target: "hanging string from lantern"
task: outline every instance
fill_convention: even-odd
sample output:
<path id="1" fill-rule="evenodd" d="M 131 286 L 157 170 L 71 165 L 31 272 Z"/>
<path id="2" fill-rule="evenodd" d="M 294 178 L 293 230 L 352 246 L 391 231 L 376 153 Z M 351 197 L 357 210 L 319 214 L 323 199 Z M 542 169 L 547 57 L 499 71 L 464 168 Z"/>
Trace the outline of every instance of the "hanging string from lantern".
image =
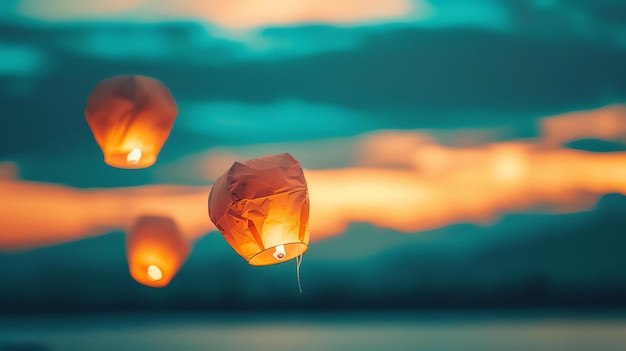
<path id="1" fill-rule="evenodd" d="M 300 294 L 302 295 L 302 290 L 300 278 L 300 267 L 302 262 L 303 256 L 304 255 L 300 255 L 296 257 L 296 269 L 298 286 Z"/>

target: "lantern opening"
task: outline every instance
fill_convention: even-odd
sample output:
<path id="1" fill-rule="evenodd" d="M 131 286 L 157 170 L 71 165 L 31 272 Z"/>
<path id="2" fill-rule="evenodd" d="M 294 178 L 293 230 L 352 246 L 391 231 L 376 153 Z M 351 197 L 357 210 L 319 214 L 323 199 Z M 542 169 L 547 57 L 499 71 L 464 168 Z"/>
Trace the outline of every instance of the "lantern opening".
<path id="1" fill-rule="evenodd" d="M 139 169 L 148 167 L 152 165 L 156 162 L 157 156 L 154 151 L 147 147 L 125 147 L 113 148 L 109 148 L 105 154 L 104 160 L 106 164 L 117 168 L 130 169 Z"/>
<path id="2" fill-rule="evenodd" d="M 265 249 L 249 259 L 248 264 L 255 266 L 265 266 L 280 263 L 276 261 L 287 261 L 295 258 L 305 253 L 309 246 L 300 242 L 295 242 L 293 243 L 288 243 Z M 277 257 L 282 254 L 282 258 Z"/>
<path id="3" fill-rule="evenodd" d="M 147 271 L 149 278 L 153 281 L 157 281 L 161 279 L 162 279 L 163 275 L 162 272 L 158 266 L 154 265 L 150 265 L 147 270 Z"/>
<path id="4" fill-rule="evenodd" d="M 130 164 L 137 164 L 140 160 L 142 156 L 142 152 L 141 149 L 137 148 L 135 148 L 127 154 L 127 162 Z"/>

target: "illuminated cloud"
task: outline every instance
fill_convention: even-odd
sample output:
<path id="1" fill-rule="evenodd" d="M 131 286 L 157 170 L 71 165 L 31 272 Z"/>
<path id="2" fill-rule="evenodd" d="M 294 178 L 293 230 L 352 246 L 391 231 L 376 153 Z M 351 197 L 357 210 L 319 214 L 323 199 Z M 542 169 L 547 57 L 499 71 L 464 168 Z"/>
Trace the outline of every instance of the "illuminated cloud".
<path id="1" fill-rule="evenodd" d="M 333 139 L 321 139 L 304 142 L 291 142 L 252 144 L 248 145 L 227 147 L 216 147 L 200 153 L 187 156 L 175 161 L 161 166 L 155 169 L 156 177 L 160 182 L 171 183 L 196 184 L 205 184 L 216 179 L 237 160 L 246 160 L 272 154 L 279 154 L 287 151 L 310 169 L 340 168 L 353 165 L 359 153 L 353 138 L 335 138 Z"/>
<path id="2" fill-rule="evenodd" d="M 541 131 L 547 144 L 551 146 L 557 146 L 562 145 L 568 142 L 583 139 L 597 139 L 626 142 L 626 105 L 615 105 L 594 110 L 580 111 L 547 118 L 541 122 Z"/>
<path id="3" fill-rule="evenodd" d="M 481 27 L 492 28 L 498 30 L 506 29 L 510 27 L 510 15 L 507 10 L 506 2 L 502 2 L 487 0 L 475 0 L 471 1 L 461 0 L 432 0 L 431 5 L 433 6 L 432 15 L 419 22 L 420 26 L 436 28 L 453 26 L 454 27 Z"/>
<path id="4" fill-rule="evenodd" d="M 35 0 L 22 0 L 17 9 L 20 14 L 41 20 L 58 22 L 69 21 L 102 20 L 162 21 L 193 20 L 207 21 L 222 27 L 238 29 L 277 25 L 288 25 L 300 23 L 324 23 L 345 24 L 371 22 L 424 16 L 430 12 L 430 6 L 424 1 L 396 0 L 345 0 L 340 2 L 328 0 L 269 0 L 265 1 L 247 0 L 218 0 L 204 1 L 188 0 L 174 1 L 152 0 L 117 0 L 102 2 L 85 2 L 77 0 L 64 0 L 51 3 Z"/>
<path id="5" fill-rule="evenodd" d="M 182 182 L 196 182 L 200 179 L 211 181 L 221 174 L 220 170 L 228 167 L 232 162 L 288 151 L 310 169 L 338 168 L 358 166 L 368 168 L 400 168 L 416 170 L 421 173 L 447 169 L 453 166 L 476 162 L 486 155 L 485 150 L 497 149 L 506 144 L 493 143 L 502 135 L 510 134 L 508 129 L 495 129 L 427 130 L 381 130 L 356 136 L 304 141 L 261 143 L 228 147 L 216 147 L 171 163 L 159 170 L 159 176 L 164 180 Z M 538 121 L 539 137 L 515 143 L 516 153 L 526 152 L 533 147 L 555 149 L 573 141 L 584 139 L 599 139 L 626 143 L 626 105 L 612 105 L 596 109 L 579 111 L 543 118 Z M 276 117 L 274 121 L 258 120 L 256 116 L 268 114 L 285 115 L 285 120 L 297 111 L 308 114 L 307 107 L 314 105 L 301 104 L 283 113 L 269 105 L 260 108 L 253 106 L 228 110 L 213 109 L 191 110 L 191 114 L 200 126 L 199 130 L 215 137 L 224 138 L 222 134 L 237 135 L 237 128 L 219 124 L 220 117 L 234 116 L 236 125 L 248 124 L 242 131 L 257 130 L 260 134 L 276 132 L 281 135 L 295 132 L 287 124 L 281 126 L 281 119 Z M 344 118 L 347 122 L 362 121 L 366 116 L 342 110 L 343 114 L 329 114 L 325 111 L 312 108 L 309 118 L 310 123 L 329 124 L 334 120 Z M 317 127 L 303 121 L 306 130 Z M 193 170 L 184 173 L 176 172 L 177 169 Z M 210 131 L 209 125 L 214 125 L 216 130 Z M 189 122 L 190 131 L 194 124 Z M 279 135 L 271 135 L 274 140 Z M 324 115 L 315 119 L 318 114 Z"/>
<path id="6" fill-rule="evenodd" d="M 440 156 L 444 156 L 443 164 L 424 171 L 375 168 L 354 168 L 306 171 L 311 200 L 311 239 L 318 240 L 341 233 L 350 223 L 363 222 L 407 232 L 416 232 L 462 222 L 487 223 L 507 212 L 522 212 L 545 206 L 557 212 L 581 211 L 590 208 L 600 195 L 608 193 L 626 193 L 626 153 L 598 154 L 572 150 L 538 151 L 524 144 L 503 143 L 473 150 L 438 150 Z M 0 206 L 0 219 L 3 224 L 0 233 L 0 248 L 11 249 L 40 246 L 69 241 L 128 227 L 137 216 L 148 215 L 168 216 L 179 222 L 183 235 L 193 240 L 214 229 L 208 220 L 206 205 L 209 187 L 152 186 L 106 190 L 78 190 L 51 184 L 43 184 L 11 180 L 0 181 L 3 200 Z M 427 157 L 424 162 L 428 167 L 432 165 Z"/>
<path id="7" fill-rule="evenodd" d="M 560 150 L 542 152 L 524 151 L 523 145 L 505 144 L 473 151 L 448 152 L 446 160 L 455 163 L 441 165 L 432 172 L 368 168 L 359 168 L 313 171 L 307 172 L 311 199 L 311 227 L 312 239 L 319 240 L 333 234 L 339 234 L 352 222 L 362 222 L 406 232 L 417 232 L 457 223 L 490 223 L 505 213 L 531 211 L 542 207 L 555 212 L 583 211 L 591 208 L 600 195 L 611 192 L 626 194 L 626 153 L 596 155 L 582 151 Z"/>
<path id="8" fill-rule="evenodd" d="M 116 230 L 127 230 L 138 216 L 169 216 L 178 223 L 183 235 L 192 240 L 214 229 L 206 213 L 206 204 L 209 188 L 200 187 L 154 186 L 127 188 L 82 190 L 59 185 L 7 179 L 0 179 L 0 193 L 4 194 L 0 206 L 0 249 L 16 249 L 50 245 L 107 233 Z"/>
<path id="9" fill-rule="evenodd" d="M 381 131 L 352 138 L 340 138 L 322 143 L 311 142 L 258 144 L 245 146 L 215 148 L 201 154 L 189 156 L 183 161 L 185 165 L 174 163 L 165 168 L 174 176 L 176 168 L 185 169 L 185 174 L 201 172 L 205 181 L 211 181 L 233 162 L 288 150 L 308 168 L 307 175 L 311 196 L 311 227 L 313 240 L 319 240 L 329 235 L 341 233 L 351 222 L 365 222 L 406 232 L 415 232 L 461 222 L 487 223 L 508 212 L 519 212 L 542 208 L 548 208 L 557 212 L 581 211 L 591 208 L 602 194 L 613 192 L 623 193 L 626 188 L 626 153 L 597 154 L 561 148 L 561 144 L 583 138 L 625 138 L 626 130 L 613 129 L 623 119 L 622 106 L 610 106 L 605 108 L 570 113 L 541 120 L 538 127 L 547 134 L 532 139 L 504 142 L 493 142 L 497 135 L 492 131 Z M 340 167 L 335 154 L 348 155 Z"/>
<path id="10" fill-rule="evenodd" d="M 591 209 L 601 196 L 608 193 L 626 194 L 626 152 L 597 153 L 547 146 L 542 138 L 455 147 L 438 144 L 435 136 L 426 133 L 394 132 L 372 133 L 359 139 L 359 150 L 366 150 L 370 158 L 359 159 L 362 164 L 345 168 L 305 170 L 311 201 L 310 225 L 312 241 L 317 241 L 343 232 L 350 223 L 361 222 L 405 232 L 417 232 L 458 223 L 490 223 L 506 213 L 535 211 L 573 212 Z M 0 249 L 13 249 L 40 246 L 74 240 L 119 229 L 125 230 L 140 216 L 168 216 L 179 224 L 182 235 L 192 240 L 214 230 L 207 213 L 207 200 L 210 186 L 191 187 L 187 186 L 159 185 L 128 188 L 81 190 L 53 184 L 27 182 L 12 178 L 15 171 L 12 166 L 4 164 L 0 171 L 10 176 L 0 177 L 0 192 L 4 196 L 0 206 Z M 212 160 L 198 158 L 196 169 L 208 184 L 216 173 L 222 173 L 232 157 L 243 161 L 242 155 L 215 152 L 209 155 L 211 159 L 222 156 L 222 162 L 213 164 L 216 169 L 202 168 Z M 585 120 L 604 120 L 607 111 L 613 111 L 614 107 L 585 112 Z M 566 126 L 580 120 L 581 113 L 573 113 L 570 120 L 561 115 L 559 120 Z M 560 140 L 579 138 L 581 133 L 566 133 Z M 585 137 L 607 137 L 603 132 L 591 131 Z"/>
<path id="11" fill-rule="evenodd" d="M 178 1 L 171 10 L 184 16 L 198 16 L 206 19 L 223 27 L 232 28 L 246 28 L 273 25 L 285 25 L 301 23 L 314 23 L 318 22 L 339 24 L 346 23 L 365 22 L 405 17 L 409 14 L 413 6 L 427 6 L 419 4 L 415 5 L 410 0 L 345 0 L 340 2 L 329 0 L 270 0 L 266 1 L 246 0 L 219 0 L 207 2 L 203 5 L 195 0 Z"/>

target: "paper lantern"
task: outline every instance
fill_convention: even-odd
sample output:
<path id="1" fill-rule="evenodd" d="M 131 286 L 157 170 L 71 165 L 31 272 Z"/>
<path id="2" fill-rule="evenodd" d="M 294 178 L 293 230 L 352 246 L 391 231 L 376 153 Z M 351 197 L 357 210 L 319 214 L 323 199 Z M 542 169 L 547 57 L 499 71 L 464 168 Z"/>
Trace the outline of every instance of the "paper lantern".
<path id="1" fill-rule="evenodd" d="M 120 75 L 101 81 L 93 90 L 88 98 L 85 111 L 85 116 L 94 136 L 104 155 L 104 162 L 111 166 L 121 168 L 145 168 L 154 164 L 163 145 L 168 137 L 177 114 L 178 109 L 173 97 L 167 87 L 157 80 L 149 77 L 137 75 Z"/>
<path id="2" fill-rule="evenodd" d="M 243 163 L 235 162 L 228 171 L 217 179 L 209 195 L 209 216 L 231 247 L 252 265 L 262 266 L 280 263 L 302 255 L 308 249 L 309 235 L 309 202 L 307 184 L 300 164 L 289 154 L 285 153 L 253 159 Z"/>
<path id="3" fill-rule="evenodd" d="M 133 226 L 127 236 L 126 243 L 126 250 L 130 274 L 139 283 L 153 287 L 163 287 L 169 284 L 189 255 L 190 249 L 190 244 L 180 233 L 175 222 L 171 219 L 166 217 L 146 216 L 138 219 Z"/>

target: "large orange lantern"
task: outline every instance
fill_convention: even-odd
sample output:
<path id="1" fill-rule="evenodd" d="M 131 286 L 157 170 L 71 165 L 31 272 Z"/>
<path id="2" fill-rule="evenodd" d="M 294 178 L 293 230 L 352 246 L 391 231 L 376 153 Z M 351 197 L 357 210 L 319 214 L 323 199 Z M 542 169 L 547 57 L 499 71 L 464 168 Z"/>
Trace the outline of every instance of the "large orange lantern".
<path id="1" fill-rule="evenodd" d="M 190 251 L 190 244 L 181 234 L 175 222 L 171 218 L 154 216 L 146 216 L 138 219 L 133 226 L 127 236 L 126 243 L 126 250 L 130 274 L 139 283 L 153 287 L 162 287 L 167 286 L 186 260 Z"/>
<path id="2" fill-rule="evenodd" d="M 253 159 L 243 163 L 235 162 L 228 171 L 217 179 L 209 195 L 209 216 L 231 247 L 252 265 L 261 266 L 276 264 L 298 257 L 307 250 L 309 239 L 309 202 L 307 184 L 300 164 L 289 154 L 285 153 Z"/>
<path id="3" fill-rule="evenodd" d="M 157 80 L 149 77 L 137 75 L 120 75 L 101 81 L 93 90 L 88 98 L 85 111 L 85 116 L 94 136 L 104 155 L 105 163 L 111 166 L 121 168 L 145 168 L 154 164 L 161 149 L 169 135 L 178 111 L 175 101 L 167 87 Z"/>

